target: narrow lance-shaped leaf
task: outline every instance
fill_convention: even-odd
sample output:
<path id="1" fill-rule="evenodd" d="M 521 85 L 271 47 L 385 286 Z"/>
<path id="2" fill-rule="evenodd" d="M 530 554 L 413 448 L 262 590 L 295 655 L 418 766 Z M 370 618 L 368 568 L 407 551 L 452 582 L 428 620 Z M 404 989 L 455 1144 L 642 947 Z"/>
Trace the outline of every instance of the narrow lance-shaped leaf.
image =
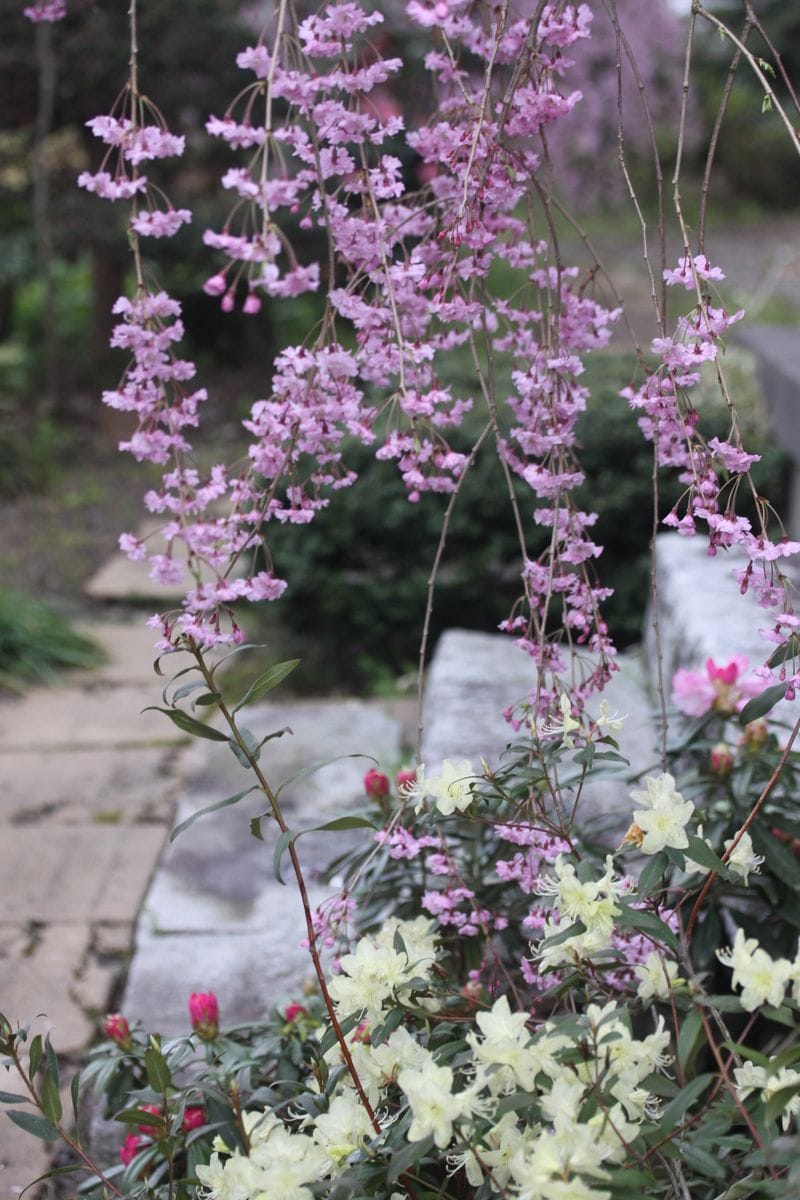
<path id="1" fill-rule="evenodd" d="M 739 714 L 742 724 L 747 724 L 762 717 L 767 713 L 786 695 L 786 684 L 781 683 L 767 688 L 759 695 L 748 701 Z"/>
<path id="2" fill-rule="evenodd" d="M 177 837 L 202 817 L 212 812 L 234 805 L 257 788 L 257 784 L 252 786 L 235 795 L 213 803 L 196 812 L 175 827 L 170 834 L 170 842 L 174 841 Z"/>
<path id="3" fill-rule="evenodd" d="M 252 703 L 273 689 L 279 684 L 299 665 L 300 659 L 295 659 L 274 665 L 256 679 L 242 698 L 233 709 L 233 713 Z"/>
<path id="4" fill-rule="evenodd" d="M 225 742 L 229 740 L 227 735 L 201 722 L 179 709 L 162 708 L 157 706 L 149 706 L 141 711 L 156 711 L 164 713 L 175 725 L 183 731 L 195 736 L 211 740 Z"/>
<path id="5" fill-rule="evenodd" d="M 299 831 L 285 830 L 277 840 L 273 855 L 273 868 L 275 877 L 279 883 L 284 884 L 281 872 L 281 860 L 285 852 L 294 841 L 308 833 L 323 832 L 332 832 L 365 827 L 375 829 L 374 824 L 366 817 L 355 815 L 345 815 L 320 825 Z"/>
<path id="6" fill-rule="evenodd" d="M 51 1121 L 38 1115 L 22 1111 L 12 1110 L 6 1113 L 13 1123 L 26 1132 L 45 1141 L 55 1141 L 60 1138 L 60 1134 Z"/>

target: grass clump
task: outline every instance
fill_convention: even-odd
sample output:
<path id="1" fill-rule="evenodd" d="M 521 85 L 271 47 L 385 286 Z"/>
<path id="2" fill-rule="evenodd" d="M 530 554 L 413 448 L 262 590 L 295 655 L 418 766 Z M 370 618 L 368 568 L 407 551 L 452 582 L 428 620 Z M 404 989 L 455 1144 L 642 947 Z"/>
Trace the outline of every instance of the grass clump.
<path id="1" fill-rule="evenodd" d="M 62 669 L 91 667 L 104 660 L 103 652 L 94 641 L 78 632 L 50 606 L 42 601 L 0 587 L 0 688 L 16 691 L 21 691 L 25 684 L 50 682 Z"/>

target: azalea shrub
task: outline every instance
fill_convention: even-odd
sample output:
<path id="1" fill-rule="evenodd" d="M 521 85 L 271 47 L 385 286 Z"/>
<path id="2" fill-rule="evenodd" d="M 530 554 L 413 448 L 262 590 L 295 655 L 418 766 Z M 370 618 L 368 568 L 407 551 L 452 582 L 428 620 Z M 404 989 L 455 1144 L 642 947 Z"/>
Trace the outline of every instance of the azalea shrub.
<path id="1" fill-rule="evenodd" d="M 620 391 L 651 451 L 655 522 L 731 557 L 740 588 L 759 602 L 771 654 L 751 672 L 740 656 L 680 671 L 672 686 L 685 723 L 664 722 L 654 770 L 631 779 L 619 745 L 624 718 L 598 696 L 617 668 L 584 473 L 576 424 L 588 405 L 583 358 L 607 346 L 625 311 L 611 275 L 595 257 L 579 268 L 563 261 L 560 236 L 564 213 L 550 152 L 592 98 L 570 84 L 571 49 L 590 37 L 593 20 L 609 19 L 618 56 L 636 64 L 616 5 L 419 0 L 375 6 L 333 2 L 316 10 L 279 0 L 267 30 L 237 57 L 244 85 L 224 114 L 208 114 L 207 129 L 232 155 L 221 184 L 234 198 L 229 220 L 202 235 L 213 257 L 204 292 L 256 320 L 262 307 L 318 292 L 324 315 L 301 343 L 282 347 L 244 425 L 250 440 L 244 462 L 199 467 L 189 439 L 208 395 L 179 347 L 184 335 L 180 304 L 158 287 L 153 244 L 191 225 L 192 211 L 163 192 L 158 163 L 187 149 L 140 81 L 147 67 L 132 0 L 130 77 L 110 111 L 87 122 L 104 154 L 77 182 L 100 201 L 128 205 L 133 288 L 116 302 L 112 344 L 126 359 L 119 382 L 102 397 L 136 423 L 119 449 L 165 469 L 144 502 L 163 522 L 160 539 L 124 533 L 120 546 L 161 582 L 187 585 L 182 605 L 152 617 L 164 686 L 160 711 L 181 730 L 232 750 L 251 785 L 195 814 L 172 834 L 258 790 L 266 811 L 250 828 L 271 845 L 275 875 L 293 876 L 304 907 L 311 986 L 260 1022 L 229 1028 L 212 992 L 190 996 L 186 1034 L 169 1040 L 114 1013 L 69 1094 L 77 1118 L 83 1089 L 95 1088 L 122 1132 L 118 1161 L 99 1164 L 66 1114 L 54 1043 L 0 1016 L 0 1044 L 17 1089 L 0 1095 L 18 1129 L 68 1144 L 87 1193 L 215 1200 L 404 1199 L 622 1200 L 633 1195 L 674 1200 L 729 1200 L 800 1195 L 798 1156 L 800 959 L 796 946 L 795 736 L 771 710 L 794 697 L 800 674 L 792 585 L 781 564 L 800 552 L 750 474 L 760 455 L 744 445 L 723 358 L 728 330 L 746 315 L 725 307 L 723 270 L 705 240 L 716 131 L 711 136 L 696 239 L 683 212 L 680 171 L 688 119 L 685 101 L 678 115 L 672 209 L 682 251 L 668 262 L 658 146 L 654 146 L 662 216 L 654 242 L 626 162 L 623 102 L 619 115 L 619 169 L 639 219 L 654 311 L 654 336 Z M 272 553 L 272 527 L 304 527 L 357 481 L 353 439 L 399 473 L 413 510 L 431 492 L 447 498 L 426 594 L 420 661 L 424 661 L 441 559 L 463 484 L 484 447 L 496 454 L 520 557 L 519 594 L 500 624 L 530 659 L 530 693 L 508 712 L 509 746 L 498 764 L 480 758 L 411 765 L 393 785 L 378 765 L 367 773 L 363 806 L 321 828 L 362 830 L 364 842 L 331 869 L 343 882 L 315 912 L 270 767 L 270 739 L 245 727 L 242 713 L 296 669 L 296 660 L 269 664 L 242 695 L 229 694 L 223 663 L 246 652 L 243 606 L 292 598 Z M 739 33 L 696 2 L 687 34 L 686 95 L 698 21 L 719 31 L 731 52 L 731 85 L 742 64 L 760 81 L 766 109 L 795 139 L 792 90 L 782 72 L 746 46 L 760 19 L 749 5 Z M 620 827 L 601 828 L 583 816 L 597 776 L 614 778 Z M 694 399 L 712 380 L 726 403 L 730 427 L 706 437 Z M 25 10 L 34 21 L 58 22 L 65 2 L 44 0 Z M 324 249 L 311 261 L 291 239 L 297 226 Z M 469 448 L 455 437 L 469 411 L 479 430 Z M 681 485 L 664 504 L 662 473 Z"/>

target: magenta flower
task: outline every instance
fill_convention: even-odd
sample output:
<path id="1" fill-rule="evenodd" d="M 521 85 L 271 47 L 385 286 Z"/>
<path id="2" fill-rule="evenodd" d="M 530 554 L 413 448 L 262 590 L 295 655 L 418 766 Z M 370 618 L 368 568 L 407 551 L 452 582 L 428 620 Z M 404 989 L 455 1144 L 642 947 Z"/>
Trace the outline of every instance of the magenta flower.
<path id="1" fill-rule="evenodd" d="M 189 1012 L 193 1030 L 204 1040 L 212 1040 L 218 1035 L 219 1005 L 214 993 L 208 993 L 192 993 L 189 999 Z"/>
<path id="2" fill-rule="evenodd" d="M 283 1013 L 285 1021 L 290 1024 L 295 1022 L 298 1018 L 308 1014 L 308 1010 L 304 1005 L 294 1002 L 287 1005 Z"/>

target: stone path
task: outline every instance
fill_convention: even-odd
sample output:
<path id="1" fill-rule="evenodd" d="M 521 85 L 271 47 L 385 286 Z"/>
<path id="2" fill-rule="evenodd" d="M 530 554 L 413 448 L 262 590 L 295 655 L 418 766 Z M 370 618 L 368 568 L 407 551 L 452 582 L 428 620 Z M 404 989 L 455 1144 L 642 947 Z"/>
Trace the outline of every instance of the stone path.
<path id="1" fill-rule="evenodd" d="M 159 856 L 176 791 L 175 753 L 182 736 L 157 714 L 139 712 L 158 697 L 152 667 L 152 633 L 138 619 L 136 625 L 97 624 L 90 631 L 108 651 L 109 664 L 90 673 L 74 674 L 61 686 L 31 690 L 24 698 L 0 700 L 0 827 L 3 906 L 0 910 L 0 1010 L 16 1024 L 45 1013 L 35 1021 L 37 1031 L 51 1030 L 59 1055 L 74 1059 L 87 1045 L 108 1005 L 130 950 L 131 926 Z M 44 1144 L 16 1129 L 6 1117 L 0 1117 L 0 1200 L 8 1200 L 47 1167 Z M 5 1078 L 0 1087 L 17 1091 Z"/>

